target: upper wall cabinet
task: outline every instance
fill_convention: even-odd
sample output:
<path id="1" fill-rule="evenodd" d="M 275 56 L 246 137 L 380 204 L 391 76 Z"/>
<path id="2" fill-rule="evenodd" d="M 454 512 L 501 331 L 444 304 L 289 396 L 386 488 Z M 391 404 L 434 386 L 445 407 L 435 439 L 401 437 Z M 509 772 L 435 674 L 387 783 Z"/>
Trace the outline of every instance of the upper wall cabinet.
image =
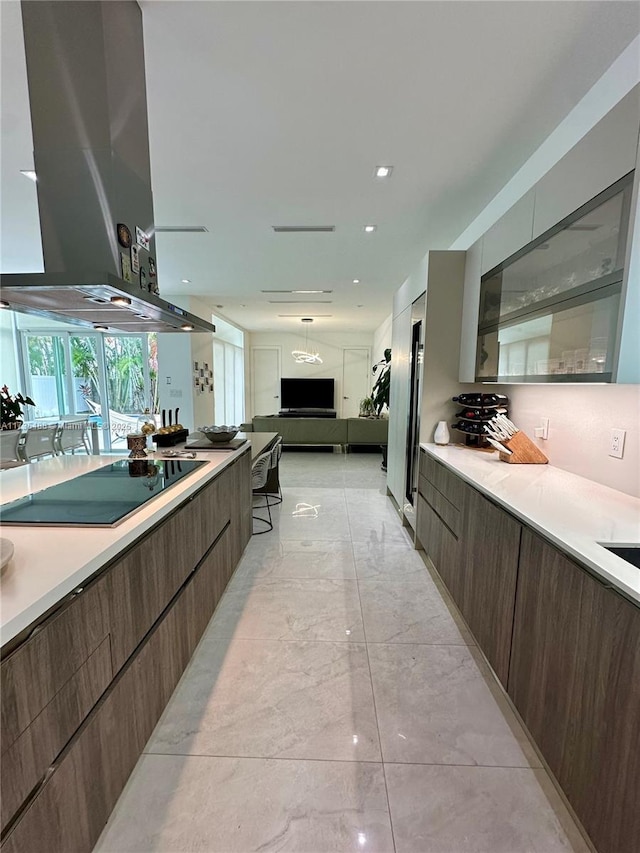
<path id="1" fill-rule="evenodd" d="M 531 241 L 534 236 L 532 232 L 534 215 L 535 189 L 532 189 L 510 208 L 483 236 L 481 273 L 483 274 L 495 267 Z"/>
<path id="2" fill-rule="evenodd" d="M 612 378 L 624 267 L 633 174 L 629 174 L 483 277 L 481 282 L 476 370 L 476 381 L 525 382 L 586 381 L 610 382 Z"/>
<path id="3" fill-rule="evenodd" d="M 535 210 L 533 218 L 533 239 L 541 235 L 581 206 L 635 168 L 638 137 L 640 103 L 639 86 L 635 86 L 600 122 L 538 181 L 535 188 Z M 495 260 L 496 264 L 505 259 L 509 254 Z"/>

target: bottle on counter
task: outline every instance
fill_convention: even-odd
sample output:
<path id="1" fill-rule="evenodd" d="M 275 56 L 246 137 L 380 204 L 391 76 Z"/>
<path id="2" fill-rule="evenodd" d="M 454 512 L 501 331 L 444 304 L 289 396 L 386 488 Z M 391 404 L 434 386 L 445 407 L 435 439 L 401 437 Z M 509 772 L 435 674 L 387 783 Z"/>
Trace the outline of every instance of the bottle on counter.
<path id="1" fill-rule="evenodd" d="M 461 394 L 453 397 L 451 401 L 457 402 L 465 406 L 505 406 L 509 403 L 507 395 L 496 394 L 490 393 L 486 394 L 478 393 L 471 393 L 469 394 Z"/>
<path id="2" fill-rule="evenodd" d="M 455 417 L 470 420 L 479 421 L 477 420 L 487 421 L 493 418 L 497 414 L 508 415 L 508 410 L 503 407 L 497 407 L 488 409 L 484 409 L 481 407 L 476 408 L 464 408 L 457 413 Z"/>
<path id="3" fill-rule="evenodd" d="M 450 436 L 446 421 L 443 420 L 438 422 L 434 435 L 434 442 L 438 445 L 447 445 L 449 442 Z"/>
<path id="4" fill-rule="evenodd" d="M 483 435 L 483 422 L 474 422 L 465 420 L 461 420 L 451 426 L 452 428 L 473 435 Z"/>

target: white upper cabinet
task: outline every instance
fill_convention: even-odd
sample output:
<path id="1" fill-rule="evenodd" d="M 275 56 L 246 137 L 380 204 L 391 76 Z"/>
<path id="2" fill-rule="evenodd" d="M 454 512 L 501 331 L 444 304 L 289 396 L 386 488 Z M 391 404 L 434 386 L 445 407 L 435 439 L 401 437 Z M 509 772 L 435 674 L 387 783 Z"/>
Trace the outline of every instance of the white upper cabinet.
<path id="1" fill-rule="evenodd" d="M 482 252 L 481 271 L 482 275 L 500 263 L 527 244 L 533 239 L 533 232 L 535 188 L 532 188 L 501 217 L 484 235 Z"/>
<path id="2" fill-rule="evenodd" d="M 636 86 L 578 143 L 537 183 L 535 190 L 535 205 L 532 237 L 536 238 L 635 168 L 640 118 L 640 86 Z"/>

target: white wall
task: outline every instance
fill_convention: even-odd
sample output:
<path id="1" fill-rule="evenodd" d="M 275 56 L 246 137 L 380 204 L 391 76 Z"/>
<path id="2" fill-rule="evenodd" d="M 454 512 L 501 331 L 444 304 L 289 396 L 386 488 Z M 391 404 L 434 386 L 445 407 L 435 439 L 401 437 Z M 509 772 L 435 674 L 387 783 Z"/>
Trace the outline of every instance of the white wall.
<path id="1" fill-rule="evenodd" d="M 13 327 L 13 312 L 6 310 L 0 310 L 0 386 L 7 385 L 10 391 L 14 396 L 16 392 L 26 393 L 25 389 L 20 387 Z"/>
<path id="2" fill-rule="evenodd" d="M 384 356 L 384 351 L 392 346 L 392 314 L 389 314 L 373 333 L 372 354 L 372 361 L 374 364 L 381 360 Z"/>
<path id="3" fill-rule="evenodd" d="M 306 330 L 301 323 L 301 330 L 294 333 L 276 332 L 252 332 L 250 338 L 250 346 L 281 347 L 281 376 L 289 378 L 307 377 L 312 378 L 333 378 L 335 382 L 335 408 L 339 411 L 342 398 L 343 362 L 343 349 L 353 347 L 362 347 L 372 350 L 373 338 L 372 333 L 356 332 L 346 333 L 342 332 L 334 333 L 320 332 L 310 328 L 307 345 Z M 318 353 L 324 362 L 319 365 L 296 363 L 291 355 L 292 350 L 302 350 L 307 349 Z M 371 375 L 371 388 L 376 377 Z"/>
<path id="4" fill-rule="evenodd" d="M 549 440 L 534 439 L 536 443 L 554 465 L 632 495 L 640 496 L 640 385 L 570 386 L 560 384 L 551 386 L 503 386 L 511 401 L 511 418 L 533 439 L 535 426 L 540 426 L 542 417 L 550 417 Z M 610 431 L 614 428 L 627 430 L 623 460 L 608 456 Z"/>

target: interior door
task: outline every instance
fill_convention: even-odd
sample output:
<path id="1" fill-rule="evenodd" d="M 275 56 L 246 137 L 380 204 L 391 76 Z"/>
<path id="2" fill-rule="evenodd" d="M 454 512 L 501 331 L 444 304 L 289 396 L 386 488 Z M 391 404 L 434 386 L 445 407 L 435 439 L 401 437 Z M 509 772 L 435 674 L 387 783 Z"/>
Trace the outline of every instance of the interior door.
<path id="1" fill-rule="evenodd" d="M 252 389 L 252 415 L 278 414 L 280 407 L 281 351 L 279 347 L 258 347 L 251 347 L 251 362 L 253 382 Z"/>
<path id="2" fill-rule="evenodd" d="M 342 389 L 343 397 L 341 406 L 335 408 L 340 408 L 340 414 L 341 418 L 358 417 L 360 400 L 371 395 L 373 380 L 371 375 L 370 354 L 369 348 L 344 348 L 343 353 L 343 370 Z"/>

